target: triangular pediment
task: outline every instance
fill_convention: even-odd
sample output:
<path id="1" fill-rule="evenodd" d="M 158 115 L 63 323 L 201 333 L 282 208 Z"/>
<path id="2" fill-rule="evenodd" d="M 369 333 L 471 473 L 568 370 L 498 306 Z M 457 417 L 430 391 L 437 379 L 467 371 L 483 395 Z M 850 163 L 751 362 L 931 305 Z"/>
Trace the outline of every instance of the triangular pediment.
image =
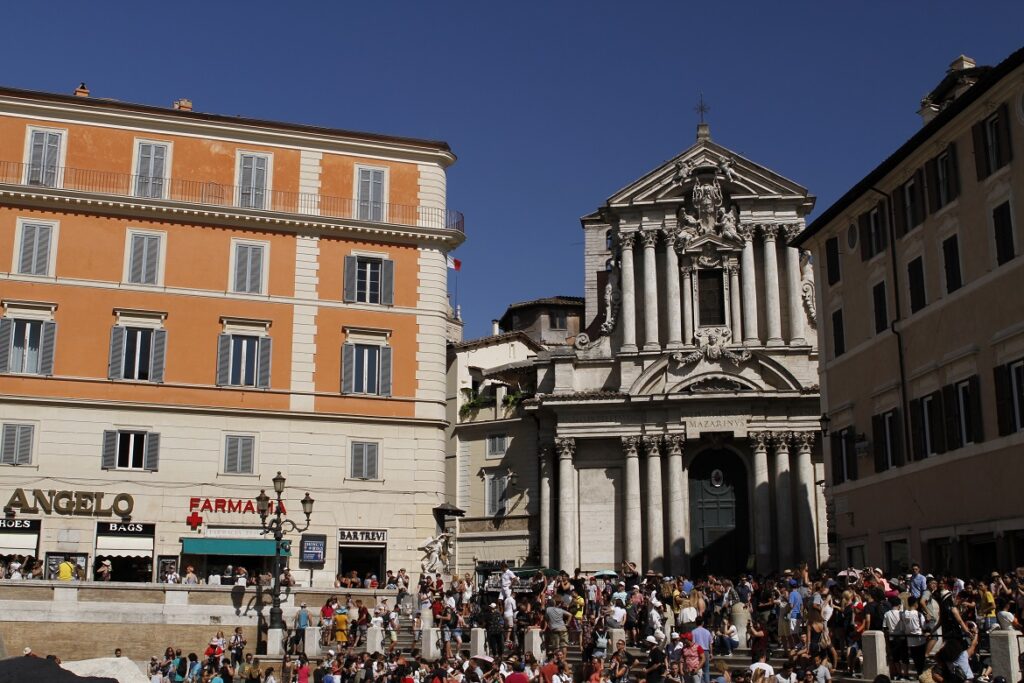
<path id="1" fill-rule="evenodd" d="M 741 251 L 743 244 L 717 234 L 708 233 L 697 237 L 687 242 L 684 251 L 688 253 L 698 253 L 727 251 Z"/>
<path id="2" fill-rule="evenodd" d="M 722 188 L 735 200 L 745 198 L 768 198 L 810 201 L 807 210 L 814 206 L 806 188 L 708 139 L 701 139 L 691 147 L 612 195 L 606 203 L 611 207 L 618 207 L 655 204 L 663 202 L 679 202 L 684 199 L 689 180 L 682 171 L 703 167 L 717 167 L 720 171 Z"/>

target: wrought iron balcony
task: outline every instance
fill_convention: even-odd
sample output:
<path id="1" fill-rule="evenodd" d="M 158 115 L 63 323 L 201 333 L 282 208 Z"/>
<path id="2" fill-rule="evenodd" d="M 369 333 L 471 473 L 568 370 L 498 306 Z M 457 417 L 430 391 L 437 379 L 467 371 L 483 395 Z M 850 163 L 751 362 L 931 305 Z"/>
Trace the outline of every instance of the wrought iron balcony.
<path id="1" fill-rule="evenodd" d="M 149 201 L 184 203 L 197 205 L 344 219 L 465 232 L 463 214 L 457 211 L 424 206 L 398 204 L 315 194 L 262 189 L 258 187 L 242 187 L 207 181 L 169 179 L 66 167 L 32 165 L 19 162 L 0 161 L 0 185 L 9 185 L 57 189 L 139 199 Z"/>

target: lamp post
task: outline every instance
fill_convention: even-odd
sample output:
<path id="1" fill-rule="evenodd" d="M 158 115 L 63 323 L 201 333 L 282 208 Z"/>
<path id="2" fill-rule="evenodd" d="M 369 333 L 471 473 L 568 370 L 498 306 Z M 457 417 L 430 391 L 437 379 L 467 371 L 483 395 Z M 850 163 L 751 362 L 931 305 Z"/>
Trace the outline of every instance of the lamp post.
<path id="1" fill-rule="evenodd" d="M 282 540 L 286 529 L 293 532 L 302 532 L 309 528 L 314 501 L 307 492 L 300 503 L 307 522 L 301 527 L 292 520 L 283 518 L 281 504 L 286 480 L 279 470 L 272 480 L 276 497 L 275 509 L 271 516 L 269 509 L 271 500 L 267 495 L 265 489 L 261 489 L 260 494 L 256 499 L 258 512 L 261 519 L 261 535 L 272 534 L 275 542 L 272 600 L 269 622 L 269 629 L 286 629 L 282 614 L 280 590 L 280 561 Z"/>

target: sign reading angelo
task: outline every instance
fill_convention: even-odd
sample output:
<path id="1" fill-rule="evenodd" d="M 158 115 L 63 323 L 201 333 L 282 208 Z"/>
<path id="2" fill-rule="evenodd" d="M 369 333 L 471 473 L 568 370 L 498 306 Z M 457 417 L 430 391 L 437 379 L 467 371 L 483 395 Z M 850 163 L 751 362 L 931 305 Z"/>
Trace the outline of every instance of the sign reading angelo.
<path id="1" fill-rule="evenodd" d="M 3 509 L 7 511 L 36 514 L 41 512 L 47 514 L 101 517 L 129 517 L 134 509 L 134 499 L 131 495 L 122 493 L 110 496 L 108 505 L 105 501 L 109 494 L 101 492 L 43 490 L 35 489 L 31 491 L 31 505 L 28 494 L 23 488 L 17 488 Z"/>

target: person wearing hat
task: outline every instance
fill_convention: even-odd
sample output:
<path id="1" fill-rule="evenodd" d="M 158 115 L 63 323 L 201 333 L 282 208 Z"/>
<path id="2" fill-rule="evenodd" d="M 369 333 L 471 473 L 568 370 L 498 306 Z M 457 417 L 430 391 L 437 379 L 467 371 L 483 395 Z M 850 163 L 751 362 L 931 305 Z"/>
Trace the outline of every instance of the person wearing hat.
<path id="1" fill-rule="evenodd" d="M 291 641 L 293 652 L 304 652 L 304 632 L 311 624 L 311 616 L 308 610 L 306 602 L 300 603 L 300 609 L 296 612 L 293 623 L 294 627 L 294 634 Z"/>
<path id="2" fill-rule="evenodd" d="M 110 559 L 103 559 L 94 572 L 94 580 L 99 581 L 110 581 L 111 579 L 112 564 Z"/>
<path id="3" fill-rule="evenodd" d="M 648 635 L 645 640 L 647 647 L 647 661 L 645 665 L 643 681 L 647 683 L 662 683 L 667 670 L 666 655 L 664 649 L 660 647 L 658 640 L 654 635 Z"/>

